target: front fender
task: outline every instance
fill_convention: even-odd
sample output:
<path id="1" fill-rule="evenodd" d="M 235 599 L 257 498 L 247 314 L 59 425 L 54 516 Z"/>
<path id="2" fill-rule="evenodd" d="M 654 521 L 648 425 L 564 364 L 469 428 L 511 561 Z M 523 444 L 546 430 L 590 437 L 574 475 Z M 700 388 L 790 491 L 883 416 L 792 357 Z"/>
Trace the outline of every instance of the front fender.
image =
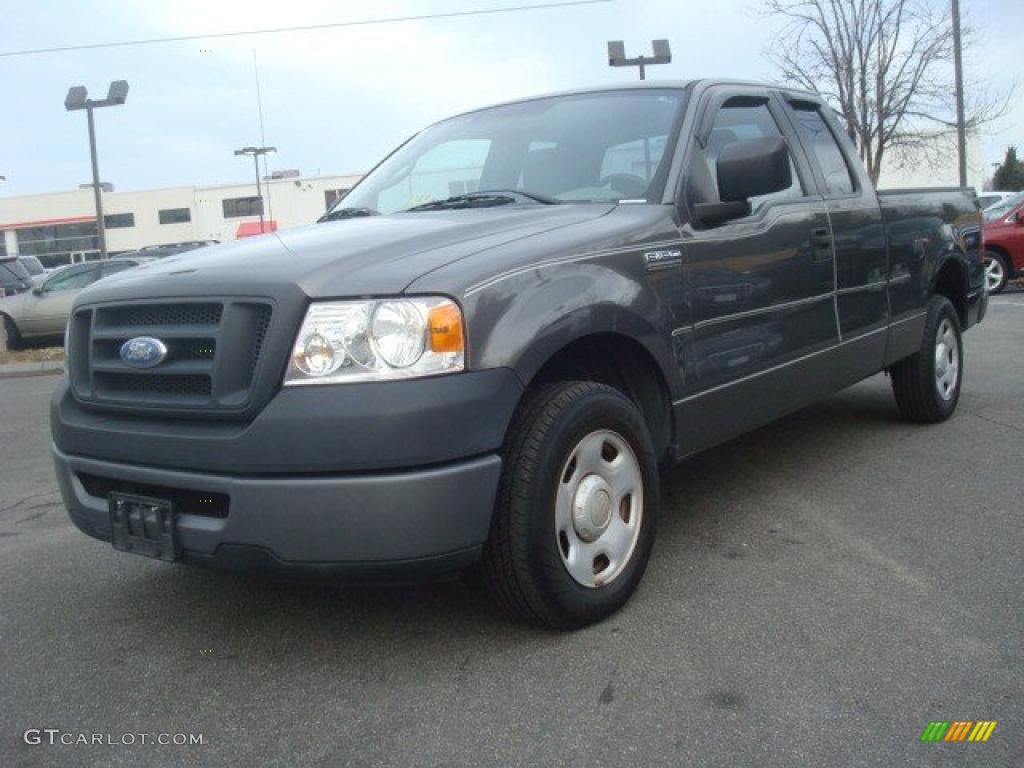
<path id="1" fill-rule="evenodd" d="M 512 367 L 527 385 L 550 358 L 573 341 L 599 333 L 617 333 L 640 343 L 658 363 L 673 395 L 678 389 L 678 378 L 667 334 L 658 331 L 671 326 L 671 316 L 646 282 L 611 264 L 575 262 L 558 264 L 510 276 L 467 295 L 464 301 L 467 315 L 471 366 L 481 368 Z"/>

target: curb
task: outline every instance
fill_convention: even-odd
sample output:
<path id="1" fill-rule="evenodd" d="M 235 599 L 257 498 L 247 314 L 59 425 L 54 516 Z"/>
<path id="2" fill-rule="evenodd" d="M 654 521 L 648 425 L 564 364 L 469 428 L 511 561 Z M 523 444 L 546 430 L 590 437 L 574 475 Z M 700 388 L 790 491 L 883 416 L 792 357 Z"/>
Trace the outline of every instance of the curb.
<path id="1" fill-rule="evenodd" d="M 0 365 L 0 379 L 17 378 L 61 374 L 65 371 L 63 361 L 58 362 L 41 362 L 19 363 L 6 364 Z"/>

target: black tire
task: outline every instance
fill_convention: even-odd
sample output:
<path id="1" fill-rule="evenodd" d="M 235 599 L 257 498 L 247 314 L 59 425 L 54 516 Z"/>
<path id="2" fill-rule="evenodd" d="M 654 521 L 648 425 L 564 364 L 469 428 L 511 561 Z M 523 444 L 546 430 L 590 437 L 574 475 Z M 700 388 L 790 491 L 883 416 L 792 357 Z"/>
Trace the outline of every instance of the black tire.
<path id="1" fill-rule="evenodd" d="M 921 346 L 918 352 L 896 364 L 890 370 L 893 391 L 899 411 L 905 418 L 918 423 L 937 423 L 948 419 L 955 410 L 959 399 L 964 370 L 963 345 L 958 316 L 951 302 L 943 296 L 932 296 L 927 306 L 927 316 Z M 948 323 L 957 344 L 958 363 L 955 379 L 947 397 L 941 396 L 936 380 L 936 350 L 938 333 L 944 322 Z"/>
<path id="2" fill-rule="evenodd" d="M 17 351 L 25 348 L 25 343 L 15 323 L 8 315 L 2 315 L 6 339 L 6 346 L 9 351 Z"/>
<path id="3" fill-rule="evenodd" d="M 985 251 L 984 258 L 986 270 L 986 278 L 987 280 L 988 261 L 997 261 L 1000 265 L 1002 269 L 1002 276 L 1000 282 L 995 286 L 989 289 L 990 294 L 997 294 L 1001 292 L 1005 289 L 1009 279 L 1011 270 L 1008 261 L 1004 255 L 994 251 Z"/>
<path id="4" fill-rule="evenodd" d="M 642 413 L 630 400 L 613 388 L 593 382 L 560 382 L 541 386 L 524 401 L 511 425 L 503 453 L 504 468 L 490 534 L 484 553 L 483 572 L 486 585 L 497 603 L 510 614 L 541 626 L 560 629 L 578 628 L 601 620 L 618 610 L 629 598 L 643 576 L 654 542 L 659 499 L 657 461 Z M 555 523 L 555 496 L 565 463 L 582 439 L 598 430 L 611 430 L 626 442 L 636 458 L 642 484 L 643 506 L 635 545 L 619 571 L 609 582 L 595 587 L 581 586 L 568 572 L 560 552 Z"/>

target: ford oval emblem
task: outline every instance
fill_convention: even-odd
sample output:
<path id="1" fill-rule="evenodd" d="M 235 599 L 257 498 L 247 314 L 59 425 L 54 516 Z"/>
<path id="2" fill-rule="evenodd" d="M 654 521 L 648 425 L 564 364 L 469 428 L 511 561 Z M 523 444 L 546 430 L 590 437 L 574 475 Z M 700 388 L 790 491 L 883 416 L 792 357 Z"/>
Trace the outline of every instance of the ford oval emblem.
<path id="1" fill-rule="evenodd" d="M 120 358 L 126 364 L 133 367 L 142 369 L 154 367 L 159 364 L 166 358 L 168 351 L 166 346 L 161 340 L 150 337 L 135 337 L 125 342 L 120 349 Z"/>

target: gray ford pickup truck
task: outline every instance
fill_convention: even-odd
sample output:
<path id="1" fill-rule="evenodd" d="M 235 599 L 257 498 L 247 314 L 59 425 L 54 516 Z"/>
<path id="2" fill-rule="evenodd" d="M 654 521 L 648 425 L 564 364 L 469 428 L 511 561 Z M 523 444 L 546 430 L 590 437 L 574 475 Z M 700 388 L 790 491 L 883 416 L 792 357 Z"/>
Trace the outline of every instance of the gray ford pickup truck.
<path id="1" fill-rule="evenodd" d="M 399 580 L 453 575 L 478 564 L 498 603 L 529 621 L 560 628 L 580 627 L 615 612 L 637 587 L 652 551 L 659 508 L 659 470 L 882 371 L 890 375 L 899 412 L 914 422 L 940 422 L 956 409 L 965 365 L 962 333 L 985 316 L 987 301 L 975 195 L 959 189 L 876 192 L 831 111 L 814 94 L 757 84 L 699 81 L 596 89 L 525 100 L 463 114 L 427 128 L 396 150 L 315 225 L 166 258 L 102 281 L 77 297 L 67 331 L 68 375 L 52 401 L 53 454 L 63 498 L 76 526 L 117 549 L 152 557 L 310 577 Z"/>

